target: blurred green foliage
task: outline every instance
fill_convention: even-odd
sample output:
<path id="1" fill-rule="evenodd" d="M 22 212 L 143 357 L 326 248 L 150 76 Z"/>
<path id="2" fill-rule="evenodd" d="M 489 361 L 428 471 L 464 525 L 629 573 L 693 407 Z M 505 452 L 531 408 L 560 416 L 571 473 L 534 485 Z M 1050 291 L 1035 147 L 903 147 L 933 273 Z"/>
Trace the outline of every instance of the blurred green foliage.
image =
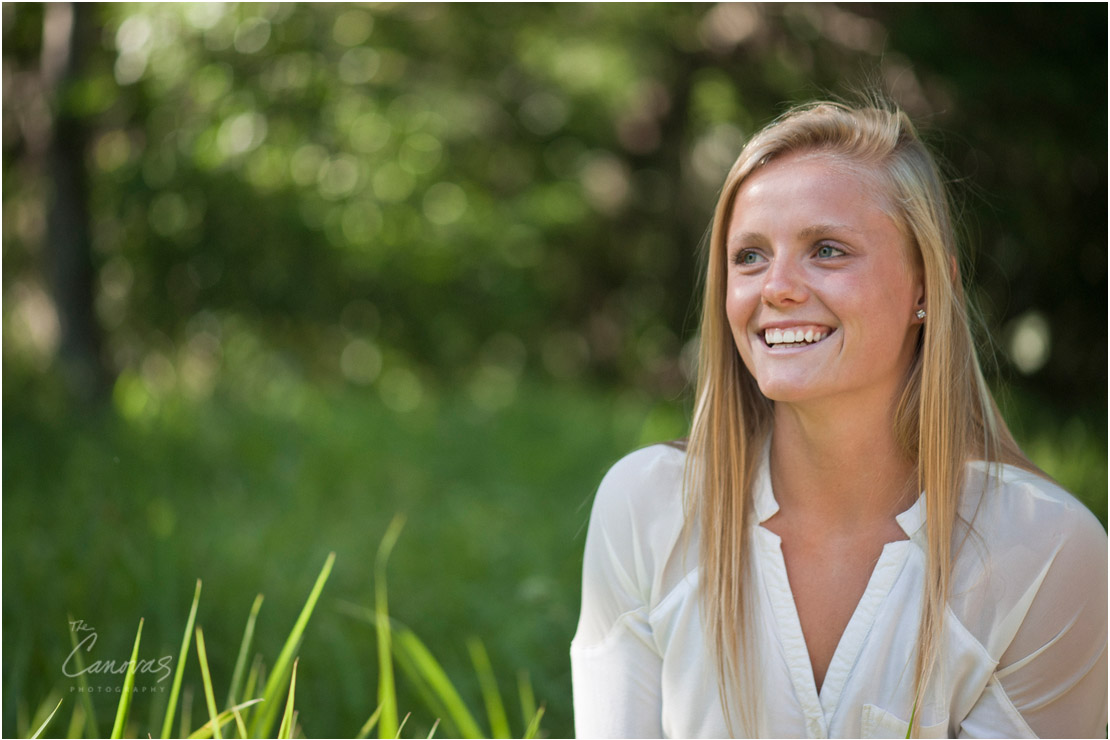
<path id="1" fill-rule="evenodd" d="M 1105 46 L 1101 10 L 1093 6 L 582 5 L 455 5 L 139 4 L 94 6 L 77 17 L 84 45 L 74 77 L 52 98 L 39 73 L 44 6 L 11 4 L 4 11 L 4 259 L 5 364 L 48 368 L 57 339 L 44 280 L 44 227 L 51 188 L 41 165 L 41 141 L 54 113 L 73 115 L 86 129 L 95 314 L 106 338 L 101 359 L 111 373 L 139 373 L 146 384 L 185 383 L 204 388 L 218 369 L 228 326 L 246 324 L 262 341 L 283 347 L 300 373 L 373 384 L 392 368 L 468 383 L 531 369 L 552 377 L 613 379 L 674 396 L 685 386 L 679 351 L 694 331 L 696 252 L 724 174 L 747 136 L 792 101 L 869 86 L 884 89 L 915 115 L 946 160 L 964 203 L 975 295 L 1012 381 L 1042 388 L 1062 404 L 1077 406 L 1075 387 L 1092 388 L 1105 401 L 1106 333 L 1089 331 L 1106 291 L 1106 70 L 1088 59 Z"/>
<path id="2" fill-rule="evenodd" d="M 571 734 L 567 649 L 577 611 L 578 568 L 589 497 L 606 466 L 633 446 L 682 434 L 697 303 L 697 254 L 723 177 L 747 136 L 790 103 L 870 87 L 884 89 L 911 113 L 948 164 L 967 238 L 970 291 L 984 318 L 983 342 L 1004 409 L 1033 458 L 1106 518 L 1106 88 L 1104 7 L 1071 5 L 703 4 L 111 4 L 75 10 L 71 74 L 56 85 L 48 73 L 67 5 L 3 4 L 4 734 L 12 734 L 19 706 L 34 706 L 61 678 L 67 611 L 100 627 L 104 655 L 124 655 L 133 618 L 148 615 L 144 644 L 173 649 L 195 577 L 205 578 L 206 626 L 215 661 L 228 660 L 256 591 L 267 593 L 258 644 L 278 642 L 324 552 L 339 551 L 331 594 L 367 605 L 373 549 L 395 511 L 409 511 L 410 527 L 391 564 L 394 612 L 426 639 L 454 677 L 470 675 L 459 633 L 484 638 L 497 666 L 530 670 L 552 735 Z M 86 176 L 92 304 L 101 346 L 93 358 L 112 380 L 102 405 L 76 403 L 65 372 L 65 310 L 51 279 L 50 215 L 60 195 L 46 156 L 55 122 L 65 119 L 84 137 L 75 166 Z M 374 636 L 325 603 L 305 643 L 298 690 L 319 734 L 352 734 L 372 708 Z"/>

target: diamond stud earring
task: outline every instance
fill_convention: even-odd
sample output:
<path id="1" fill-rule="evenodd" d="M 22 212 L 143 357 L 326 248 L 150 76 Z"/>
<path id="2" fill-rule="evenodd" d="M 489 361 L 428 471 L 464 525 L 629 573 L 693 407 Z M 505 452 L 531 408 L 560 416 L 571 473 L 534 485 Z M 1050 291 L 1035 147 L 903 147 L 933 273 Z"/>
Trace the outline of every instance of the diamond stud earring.
<path id="1" fill-rule="evenodd" d="M 926 316 L 926 311 L 923 309 L 918 309 L 915 313 L 915 314 L 918 319 L 924 319 Z"/>

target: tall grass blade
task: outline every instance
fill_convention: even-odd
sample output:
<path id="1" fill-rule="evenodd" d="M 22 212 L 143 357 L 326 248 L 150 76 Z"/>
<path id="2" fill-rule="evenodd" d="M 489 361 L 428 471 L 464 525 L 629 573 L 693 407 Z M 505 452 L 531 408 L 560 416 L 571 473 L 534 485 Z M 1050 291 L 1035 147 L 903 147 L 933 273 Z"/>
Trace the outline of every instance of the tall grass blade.
<path id="1" fill-rule="evenodd" d="M 122 693 L 117 707 L 117 711 L 111 737 L 115 740 L 122 737 L 128 716 L 130 708 L 134 683 L 134 679 L 138 658 L 138 653 L 144 621 L 141 617 L 127 671 L 122 689 Z"/>
<path id="2" fill-rule="evenodd" d="M 523 736 L 523 740 L 531 740 L 537 737 L 540 725 L 540 723 L 545 712 L 545 707 L 541 705 L 528 724 L 527 728 Z"/>
<path id="3" fill-rule="evenodd" d="M 70 635 L 73 656 L 78 670 L 78 682 L 81 704 L 84 708 L 86 723 L 86 732 L 89 737 L 95 737 L 99 735 L 95 712 L 92 702 L 86 674 L 86 668 L 76 635 L 77 631 L 71 627 L 77 623 L 71 615 L 67 615 L 71 626 Z"/>
<path id="4" fill-rule="evenodd" d="M 357 740 L 364 740 L 368 738 L 373 729 L 376 725 L 379 719 L 381 711 L 381 706 L 379 705 L 374 712 L 361 728 L 356 736 Z"/>
<path id="5" fill-rule="evenodd" d="M 205 644 L 201 627 L 197 625 L 196 632 L 197 648 L 202 677 L 203 688 L 212 728 L 213 737 L 217 740 L 221 740 L 220 725 L 214 695 L 207 659 Z"/>
<path id="6" fill-rule="evenodd" d="M 57 702 L 63 698 L 60 690 L 55 688 L 51 690 L 45 699 L 40 702 L 28 718 L 26 714 L 27 707 L 21 697 L 21 712 L 24 716 L 20 718 L 18 730 L 22 730 L 20 737 L 28 737 L 32 734 L 32 730 L 43 725 L 50 717 L 57 708 Z"/>
<path id="7" fill-rule="evenodd" d="M 484 645 L 480 639 L 474 637 L 467 639 L 467 644 L 474 667 L 477 674 L 491 729 L 493 738 L 509 738 L 511 735 L 506 714 L 498 686 Z"/>
<path id="8" fill-rule="evenodd" d="M 431 728 L 427 737 L 427 740 L 432 740 L 436 731 L 440 724 L 440 720 L 438 717 L 433 724 Z"/>
<path id="9" fill-rule="evenodd" d="M 403 672 L 407 677 L 411 686 L 415 688 L 422 703 L 431 710 L 433 716 L 440 720 L 447 716 L 447 709 L 439 698 L 421 677 L 411 662 L 398 651 L 395 642 L 394 647 L 394 655 Z M 462 738 L 468 737 L 455 728 L 451 728 L 451 723 L 449 719 L 446 724 L 450 729 L 446 730 L 449 735 Z"/>
<path id="10" fill-rule="evenodd" d="M 83 704 L 79 702 L 74 704 L 74 708 L 65 737 L 70 738 L 78 738 L 83 737 L 82 729 L 84 728 L 87 718 Z"/>
<path id="11" fill-rule="evenodd" d="M 246 668 L 246 664 L 254 634 L 256 620 L 263 601 L 263 595 L 259 594 L 254 601 L 247 621 L 233 673 L 225 707 L 232 707 L 238 702 Z"/>
<path id="12" fill-rule="evenodd" d="M 287 740 L 292 737 L 294 709 L 294 703 L 296 684 L 296 676 L 299 659 L 295 659 L 293 663 L 287 700 L 284 713 L 278 734 L 278 738 Z"/>
<path id="13" fill-rule="evenodd" d="M 395 654 L 402 669 L 424 697 L 426 702 L 436 715 L 442 719 L 450 735 L 465 738 L 481 738 L 485 735 L 440 664 L 425 645 L 412 630 L 394 624 Z"/>
<path id="14" fill-rule="evenodd" d="M 274 665 L 266 684 L 263 694 L 264 703 L 255 717 L 250 729 L 250 733 L 254 738 L 270 734 L 279 706 L 278 698 L 283 689 L 285 680 L 289 675 L 291 661 L 320 595 L 333 567 L 336 555 L 333 551 L 328 557 L 304 606 Z"/>
<path id="15" fill-rule="evenodd" d="M 239 738 L 242 740 L 247 740 L 248 736 L 248 732 L 242 715 L 237 706 L 230 709 L 233 713 L 237 730 L 239 734 Z"/>
<path id="16" fill-rule="evenodd" d="M 245 697 L 253 697 L 257 686 L 265 683 L 265 670 L 261 654 L 256 654 L 247 678 L 246 686 L 243 695 Z M 250 719 L 257 714 L 257 708 L 250 708 L 244 715 L 244 720 L 249 723 Z"/>
<path id="17" fill-rule="evenodd" d="M 404 727 L 411 716 L 411 712 L 408 712 L 400 723 L 396 733 L 394 736 L 393 740 L 398 740 Z"/>
<path id="18" fill-rule="evenodd" d="M 912 707 L 906 737 L 907 740 L 913 736 L 918 700 L 920 693 L 918 693 L 915 697 Z"/>
<path id="19" fill-rule="evenodd" d="M 171 737 L 173 720 L 181 687 L 184 670 L 186 664 L 201 592 L 202 582 L 198 579 L 196 584 L 194 597 L 185 629 L 169 697 L 162 726 L 161 737 L 165 740 Z"/>
<path id="20" fill-rule="evenodd" d="M 529 673 L 523 669 L 518 672 L 518 691 L 521 703 L 522 717 L 526 727 L 536 713 L 536 707 L 533 689 Z"/>
<path id="21" fill-rule="evenodd" d="M 391 552 L 396 543 L 405 522 L 404 515 L 398 515 L 391 521 L 379 546 L 375 562 L 375 610 L 377 633 L 379 672 L 378 700 L 382 712 L 379 725 L 379 738 L 391 738 L 396 736 L 400 729 L 398 725 L 396 695 L 392 661 L 391 634 L 388 613 L 388 603 L 386 573 L 386 566 Z"/>
<path id="22" fill-rule="evenodd" d="M 191 723 L 194 694 L 194 688 L 190 683 L 184 690 L 182 700 L 182 710 L 178 736 L 182 738 L 189 736 Z"/>
<path id="23" fill-rule="evenodd" d="M 214 723 L 212 719 L 191 733 L 181 737 L 187 737 L 191 740 L 206 740 L 213 737 L 213 724 L 217 725 L 221 728 L 234 720 L 237 726 L 241 737 L 247 737 L 246 727 L 241 721 L 241 711 L 262 702 L 261 697 L 238 704 L 233 707 L 224 710 L 217 715 Z"/>
<path id="24" fill-rule="evenodd" d="M 32 740 L 37 740 L 45 729 L 49 724 L 63 703 L 63 699 L 59 699 L 57 704 L 54 709 L 46 719 L 41 724 L 32 736 L 31 735 Z"/>

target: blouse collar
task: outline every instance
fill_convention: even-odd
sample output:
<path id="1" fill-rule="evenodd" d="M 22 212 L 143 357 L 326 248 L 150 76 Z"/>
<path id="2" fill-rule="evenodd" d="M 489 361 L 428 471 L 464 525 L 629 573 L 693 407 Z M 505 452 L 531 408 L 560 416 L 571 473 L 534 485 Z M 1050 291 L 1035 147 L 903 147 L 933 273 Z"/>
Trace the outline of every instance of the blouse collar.
<path id="1" fill-rule="evenodd" d="M 774 496 L 770 478 L 769 463 L 770 442 L 769 438 L 764 447 L 752 490 L 754 510 L 758 524 L 762 524 L 779 511 L 779 505 Z M 923 493 L 918 496 L 910 507 L 896 516 L 896 521 L 910 539 L 924 526 L 926 519 L 926 508 L 925 497 Z"/>
<path id="2" fill-rule="evenodd" d="M 757 523 L 762 524 L 779 511 L 779 505 L 773 494 L 769 469 L 769 459 L 770 443 L 769 438 L 764 445 L 763 453 L 760 458 L 758 470 L 754 480 L 753 491 L 753 500 Z"/>

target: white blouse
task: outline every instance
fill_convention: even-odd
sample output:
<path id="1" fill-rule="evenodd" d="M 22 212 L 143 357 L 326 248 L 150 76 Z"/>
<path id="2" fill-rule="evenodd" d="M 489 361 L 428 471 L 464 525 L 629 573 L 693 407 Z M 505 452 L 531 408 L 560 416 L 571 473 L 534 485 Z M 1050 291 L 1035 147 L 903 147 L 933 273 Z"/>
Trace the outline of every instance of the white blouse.
<path id="1" fill-rule="evenodd" d="M 1014 467 L 971 464 L 961 514 L 974 528 L 954 563 L 953 584 L 945 625 L 942 661 L 920 708 L 922 737 L 1104 737 L 1107 718 L 1107 537 L 1097 519 L 1071 495 L 1044 479 Z M 631 453 L 609 471 L 597 492 L 586 542 L 581 617 L 571 649 L 576 731 L 579 737 L 726 737 L 728 733 L 718 692 L 717 671 L 703 632 L 698 593 L 698 526 L 686 527 L 681 487 L 685 454 L 671 446 L 657 445 Z M 765 458 L 754 488 L 753 559 L 754 633 L 760 646 L 757 717 L 762 737 L 906 737 L 911 708 L 925 565 L 924 497 L 896 518 L 909 540 L 887 543 L 832 658 L 818 693 L 785 568 L 779 537 L 760 525 L 777 511 Z"/>

